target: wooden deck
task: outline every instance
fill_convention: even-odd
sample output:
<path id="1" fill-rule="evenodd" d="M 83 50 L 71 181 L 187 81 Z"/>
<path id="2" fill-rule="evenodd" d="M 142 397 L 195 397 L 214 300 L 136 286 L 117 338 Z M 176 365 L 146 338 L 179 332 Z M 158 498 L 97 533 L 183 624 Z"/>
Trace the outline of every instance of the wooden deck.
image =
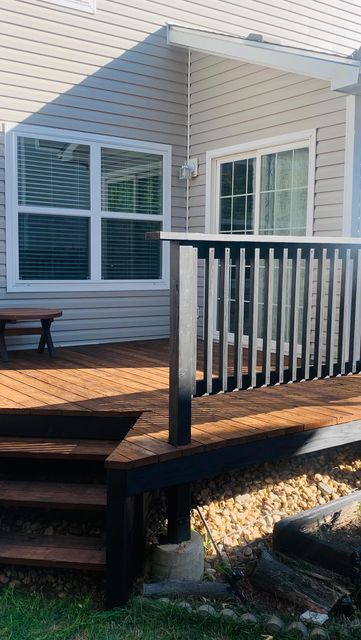
<path id="1" fill-rule="evenodd" d="M 236 457 L 244 444 L 245 455 L 262 451 L 277 458 L 291 453 L 284 445 L 287 438 L 293 452 L 303 452 L 361 439 L 361 376 L 357 375 L 264 388 L 197 398 L 193 402 L 192 443 L 177 449 L 168 443 L 168 340 L 153 341 L 64 348 L 59 349 L 56 361 L 32 351 L 12 352 L 10 362 L 1 364 L 0 377 L 0 413 L 9 415 L 14 414 L 41 416 L 49 415 L 99 417 L 137 416 L 135 423 L 120 444 L 113 440 L 100 445 L 99 458 L 106 459 L 106 466 L 111 469 L 140 470 L 158 463 L 179 462 L 168 472 L 182 475 L 181 469 L 189 469 L 189 455 L 196 455 L 195 464 L 202 460 L 214 461 L 214 471 L 221 471 L 235 464 L 236 459 L 231 457 L 227 466 L 227 451 L 233 450 Z M 22 448 L 18 438 L 0 437 L 1 455 L 13 455 Z M 57 442 L 55 456 L 68 455 L 69 442 Z M 45 443 L 30 442 L 30 431 L 28 446 L 40 454 Z M 260 461 L 262 456 L 249 457 L 249 463 Z M 82 444 L 96 449 L 96 441 Z M 187 478 L 198 477 L 189 471 Z"/>

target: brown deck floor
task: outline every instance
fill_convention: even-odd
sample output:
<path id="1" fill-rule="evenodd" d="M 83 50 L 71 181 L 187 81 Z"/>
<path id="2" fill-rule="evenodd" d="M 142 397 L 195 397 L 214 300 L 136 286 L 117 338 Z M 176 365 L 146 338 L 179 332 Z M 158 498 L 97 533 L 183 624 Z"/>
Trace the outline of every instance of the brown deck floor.
<path id="1" fill-rule="evenodd" d="M 177 449 L 168 444 L 168 340 L 138 342 L 59 348 L 57 360 L 49 360 L 46 354 L 40 355 L 35 351 L 21 351 L 11 352 L 10 362 L 0 364 L 0 412 L 13 412 L 36 413 L 99 412 L 104 413 L 143 412 L 128 434 L 108 458 L 107 466 L 117 468 L 139 466 L 226 446 L 345 423 L 361 419 L 361 376 L 357 375 L 327 380 L 313 381 L 232 393 L 203 398 L 196 398 L 193 402 L 192 444 Z"/>

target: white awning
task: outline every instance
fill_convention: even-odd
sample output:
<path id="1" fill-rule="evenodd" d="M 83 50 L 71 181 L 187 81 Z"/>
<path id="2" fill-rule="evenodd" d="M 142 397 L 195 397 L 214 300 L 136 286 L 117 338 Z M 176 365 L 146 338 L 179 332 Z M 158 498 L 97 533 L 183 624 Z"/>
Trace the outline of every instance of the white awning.
<path id="1" fill-rule="evenodd" d="M 348 93 L 361 94 L 361 61 L 357 59 L 310 50 L 276 44 L 207 31 L 175 25 L 167 25 L 167 40 L 169 44 L 208 54 L 272 68 L 288 72 L 316 78 L 330 82 L 331 89 Z"/>

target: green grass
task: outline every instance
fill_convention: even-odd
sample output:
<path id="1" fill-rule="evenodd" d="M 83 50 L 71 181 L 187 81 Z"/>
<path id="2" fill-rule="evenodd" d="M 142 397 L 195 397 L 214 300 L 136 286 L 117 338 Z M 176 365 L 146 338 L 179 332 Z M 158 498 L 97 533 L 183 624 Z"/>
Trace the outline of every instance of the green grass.
<path id="1" fill-rule="evenodd" d="M 9 589 L 5 589 L 0 592 L 0 640 L 194 640 L 265 640 L 267 634 L 261 625 L 247 626 L 225 621 L 220 616 L 204 619 L 193 613 L 184 612 L 172 604 L 165 604 L 141 598 L 134 598 L 126 608 L 107 612 L 95 610 L 90 599 L 68 601 L 27 594 Z M 361 630 L 349 630 L 345 625 L 337 624 L 330 629 L 330 639 L 337 640 L 348 638 L 355 640 L 361 640 Z M 298 636 L 284 633 L 277 636 L 277 640 L 287 640 Z"/>

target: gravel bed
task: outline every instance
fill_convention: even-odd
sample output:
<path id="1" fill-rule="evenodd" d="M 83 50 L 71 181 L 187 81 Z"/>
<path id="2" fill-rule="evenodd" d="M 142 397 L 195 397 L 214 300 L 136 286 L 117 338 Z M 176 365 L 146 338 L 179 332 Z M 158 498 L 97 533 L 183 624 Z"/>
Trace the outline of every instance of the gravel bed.
<path id="1" fill-rule="evenodd" d="M 247 470 L 224 475 L 207 482 L 197 483 L 194 488 L 194 502 L 198 504 L 215 538 L 237 562 L 244 563 L 253 560 L 257 552 L 270 542 L 274 524 L 284 518 L 348 494 L 354 490 L 361 488 L 361 447 L 353 445 L 306 456 L 295 457 L 288 460 L 269 463 L 253 467 Z M 204 534 L 204 528 L 198 513 L 193 510 L 192 527 Z M 212 556 L 213 552 L 210 546 L 209 551 Z"/>

